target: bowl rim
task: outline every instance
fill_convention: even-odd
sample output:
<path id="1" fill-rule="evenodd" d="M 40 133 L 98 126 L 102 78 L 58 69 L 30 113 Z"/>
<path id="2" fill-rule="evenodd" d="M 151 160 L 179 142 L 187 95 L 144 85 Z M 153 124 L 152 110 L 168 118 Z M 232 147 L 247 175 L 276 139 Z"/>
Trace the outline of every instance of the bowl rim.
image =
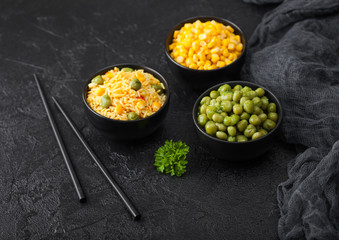
<path id="1" fill-rule="evenodd" d="M 205 72 L 203 73 L 212 72 L 217 72 L 225 69 L 230 67 L 240 61 L 244 56 L 247 49 L 247 43 L 245 35 L 241 28 L 230 20 L 220 17 L 211 16 L 207 16 L 203 15 L 204 16 L 197 16 L 188 18 L 176 24 L 171 30 L 167 36 L 165 40 L 165 53 L 172 63 L 173 63 L 177 66 L 183 69 L 194 72 Z M 240 56 L 234 61 L 230 64 L 223 67 L 209 70 L 203 70 L 193 69 L 183 66 L 175 61 L 171 56 L 170 56 L 168 47 L 170 43 L 169 40 L 173 34 L 175 30 L 177 30 L 182 27 L 185 23 L 192 23 L 192 21 L 196 20 L 200 20 L 202 19 L 206 19 L 202 21 L 214 20 L 220 23 L 230 25 L 238 31 L 243 39 L 243 50 Z M 168 44 L 166 43 L 169 42 Z"/>
<path id="2" fill-rule="evenodd" d="M 203 92 L 197 99 L 194 104 L 192 112 L 193 121 L 195 125 L 199 132 L 210 139 L 221 143 L 234 144 L 246 144 L 258 142 L 263 140 L 271 135 L 278 130 L 281 124 L 283 115 L 283 111 L 282 106 L 279 100 L 271 91 L 264 87 L 256 83 L 251 82 L 247 81 L 235 80 L 233 81 L 229 81 L 218 84 L 211 87 Z M 279 116 L 278 121 L 275 128 L 262 137 L 255 140 L 251 140 L 244 142 L 231 142 L 219 139 L 215 137 L 209 135 L 204 131 L 200 127 L 197 122 L 196 116 L 200 102 L 203 97 L 208 96 L 208 94 L 207 93 L 211 91 L 216 89 L 225 84 L 234 85 L 234 86 L 238 84 L 246 86 L 246 84 L 254 85 L 254 86 L 262 88 L 272 96 L 273 96 L 274 104 L 275 102 L 279 111 Z M 269 100 L 272 101 L 271 97 Z"/>
<path id="3" fill-rule="evenodd" d="M 95 116 L 107 121 L 107 120 L 118 123 L 118 122 L 126 124 L 131 124 L 143 121 L 154 117 L 157 115 L 168 105 L 170 97 L 170 89 L 168 83 L 164 77 L 157 71 L 147 66 L 133 63 L 117 63 L 119 64 L 115 64 L 104 67 L 93 73 L 89 75 L 90 77 L 86 80 L 82 93 L 82 98 L 83 102 L 88 110 L 95 115 Z M 166 99 L 164 103 L 161 108 L 154 113 L 149 116 L 145 118 L 140 119 L 131 121 L 125 120 L 118 120 L 110 118 L 109 118 L 98 113 L 91 108 L 88 104 L 86 100 L 86 98 L 88 91 L 88 85 L 93 78 L 94 77 L 98 75 L 102 72 L 108 71 L 112 69 L 114 69 L 114 67 L 118 67 L 121 68 L 126 67 L 130 67 L 134 69 L 138 68 L 139 69 L 143 69 L 144 71 L 153 75 L 158 75 L 157 78 L 159 81 L 165 84 L 166 90 Z M 160 79 L 158 79 L 159 75 Z"/>

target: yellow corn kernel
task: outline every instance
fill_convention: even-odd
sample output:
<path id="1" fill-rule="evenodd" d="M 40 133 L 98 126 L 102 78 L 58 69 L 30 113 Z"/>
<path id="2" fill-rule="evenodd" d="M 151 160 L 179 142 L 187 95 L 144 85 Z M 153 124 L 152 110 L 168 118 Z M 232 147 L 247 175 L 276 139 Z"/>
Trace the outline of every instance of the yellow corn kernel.
<path id="1" fill-rule="evenodd" d="M 204 68 L 205 67 L 202 66 L 198 67 L 198 70 L 204 70 Z"/>
<path id="2" fill-rule="evenodd" d="M 173 38 L 177 38 L 179 33 L 179 31 L 177 29 L 175 32 L 174 30 Z"/>
<path id="3" fill-rule="evenodd" d="M 194 54 L 192 58 L 194 62 L 195 60 L 195 62 L 199 61 L 199 58 L 197 54 Z"/>
<path id="4" fill-rule="evenodd" d="M 227 64 L 223 61 L 218 61 L 216 64 L 217 67 L 220 68 L 225 66 Z"/>
<path id="5" fill-rule="evenodd" d="M 207 70 L 212 70 L 218 68 L 214 65 L 210 65 Z"/>
<path id="6" fill-rule="evenodd" d="M 176 59 L 177 62 L 179 63 L 183 63 L 184 61 L 184 57 L 182 56 L 178 56 Z"/>
<path id="7" fill-rule="evenodd" d="M 179 51 L 173 51 L 172 54 L 173 52 L 173 57 L 175 57 L 175 58 L 179 56 L 180 52 L 179 54 Z"/>
<path id="8" fill-rule="evenodd" d="M 207 37 L 207 35 L 205 34 L 200 34 L 199 37 L 200 40 L 205 40 Z"/>
<path id="9" fill-rule="evenodd" d="M 226 57 L 223 55 L 220 56 L 220 61 L 225 61 Z"/>
<path id="10" fill-rule="evenodd" d="M 185 60 L 185 65 L 187 66 L 193 63 L 192 59 L 188 58 Z"/>
<path id="11" fill-rule="evenodd" d="M 204 53 L 200 52 L 196 55 L 198 55 L 200 61 L 205 61 L 206 59 L 206 57 Z"/>
<path id="12" fill-rule="evenodd" d="M 95 92 L 97 96 L 101 96 L 105 93 L 105 89 L 100 87 L 95 91 Z"/>
<path id="13" fill-rule="evenodd" d="M 219 47 L 216 47 L 212 49 L 211 52 L 212 53 L 217 53 L 221 50 L 220 49 Z"/>
<path id="14" fill-rule="evenodd" d="M 213 37 L 211 41 L 209 42 L 207 46 L 209 47 L 207 48 L 212 48 L 216 46 L 217 42 L 216 44 L 216 37 Z"/>
<path id="15" fill-rule="evenodd" d="M 161 108 L 161 104 L 158 102 L 153 102 L 152 107 L 153 111 L 156 111 L 160 109 Z"/>
<path id="16" fill-rule="evenodd" d="M 235 37 L 234 37 L 237 42 L 239 43 L 241 40 L 239 35 L 235 35 Z"/>
<path id="17" fill-rule="evenodd" d="M 234 29 L 230 26 L 226 26 L 226 28 L 229 32 L 233 33 L 234 31 Z"/>
<path id="18" fill-rule="evenodd" d="M 224 57 L 228 57 L 229 55 L 229 51 L 226 49 L 223 50 L 223 55 Z"/>
<path id="19" fill-rule="evenodd" d="M 241 52 L 243 48 L 243 44 L 241 43 L 240 43 L 236 46 L 236 50 L 240 52 Z"/>
<path id="20" fill-rule="evenodd" d="M 204 64 L 204 61 L 198 61 L 197 63 L 198 67 L 200 67 L 204 66 L 205 62 Z"/>
<path id="21" fill-rule="evenodd" d="M 232 61 L 228 59 L 225 60 L 226 65 L 228 65 L 232 63 Z"/>
<path id="22" fill-rule="evenodd" d="M 213 55 L 212 53 L 212 57 L 211 60 L 214 64 L 215 63 L 219 61 L 219 55 L 214 53 Z"/>
<path id="23" fill-rule="evenodd" d="M 234 53 L 230 53 L 228 57 L 229 60 L 233 61 L 235 58 L 235 57 Z"/>
<path id="24" fill-rule="evenodd" d="M 223 47 L 227 47 L 229 43 L 229 38 L 225 39 L 223 39 L 222 42 Z"/>
<path id="25" fill-rule="evenodd" d="M 200 43 L 198 41 L 194 41 L 192 44 L 192 48 L 196 53 L 198 51 L 200 47 Z"/>
<path id="26" fill-rule="evenodd" d="M 193 63 L 187 67 L 190 67 L 188 68 L 194 69 L 198 69 L 198 66 L 194 63 Z"/>
<path id="27" fill-rule="evenodd" d="M 118 114 L 121 114 L 122 113 L 124 109 L 121 105 L 117 105 L 115 108 L 115 112 Z"/>
<path id="28" fill-rule="evenodd" d="M 206 59 L 209 60 L 212 58 L 212 54 L 210 53 L 209 52 L 206 56 Z"/>
<path id="29" fill-rule="evenodd" d="M 142 82 L 146 79 L 145 78 L 143 74 L 144 73 L 139 72 L 135 72 L 137 73 L 135 74 L 137 79 Z"/>
<path id="30" fill-rule="evenodd" d="M 194 51 L 191 47 L 188 52 L 188 57 L 193 57 L 194 53 Z"/>
<path id="31" fill-rule="evenodd" d="M 228 49 L 231 51 L 233 51 L 235 48 L 235 44 L 233 43 L 229 43 L 228 45 Z"/>
<path id="32" fill-rule="evenodd" d="M 145 108 L 146 105 L 144 101 L 138 101 L 136 105 L 136 107 L 140 110 L 144 108 Z"/>

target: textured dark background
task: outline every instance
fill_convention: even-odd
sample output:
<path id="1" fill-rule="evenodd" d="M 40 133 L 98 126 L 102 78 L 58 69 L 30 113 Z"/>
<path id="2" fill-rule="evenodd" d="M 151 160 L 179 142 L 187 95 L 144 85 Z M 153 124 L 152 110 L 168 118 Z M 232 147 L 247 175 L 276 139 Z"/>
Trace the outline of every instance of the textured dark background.
<path id="1" fill-rule="evenodd" d="M 191 110 L 199 92 L 189 89 L 173 77 L 166 63 L 164 51 L 164 41 L 169 30 L 181 20 L 198 15 L 212 15 L 226 18 L 238 24 L 249 38 L 265 12 L 275 6 L 260 7 L 246 4 L 238 0 L 226 1 L 92 1 L 36 1 L 2 0 L 0 4 L 0 166 L 0 239 L 225 239 L 276 239 L 279 211 L 276 201 L 276 186 L 286 179 L 286 164 L 296 153 L 293 147 L 278 141 L 266 155 L 251 164 L 239 165 L 222 162 L 212 156 L 199 144 L 191 118 Z M 113 141 L 99 133 L 89 122 L 84 113 L 81 98 L 81 92 L 87 76 L 97 70 L 109 64 L 128 62 L 147 65 L 159 71 L 168 81 L 172 91 L 170 110 L 163 127 L 150 137 L 136 142 L 121 142 Z M 103 162 L 141 212 L 143 218 L 138 222 L 133 222 L 125 208 L 50 100 L 50 96 L 55 96 L 65 108 Z M 166 139 L 181 140 L 190 145 L 188 172 L 180 178 L 159 174 L 153 165 L 155 150 L 163 144 Z M 32 76 L 33 72 L 38 74 L 88 200 L 84 205 L 79 203 L 75 192 L 47 118 Z"/>

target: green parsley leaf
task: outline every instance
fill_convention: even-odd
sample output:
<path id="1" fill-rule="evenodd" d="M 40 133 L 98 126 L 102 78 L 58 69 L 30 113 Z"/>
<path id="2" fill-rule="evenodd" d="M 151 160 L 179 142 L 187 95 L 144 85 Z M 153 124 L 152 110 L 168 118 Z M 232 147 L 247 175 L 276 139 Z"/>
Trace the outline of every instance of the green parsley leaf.
<path id="1" fill-rule="evenodd" d="M 186 160 L 186 156 L 189 151 L 189 146 L 188 146 L 184 143 L 182 141 L 174 142 L 171 140 L 170 141 L 166 140 L 164 145 L 159 148 L 155 153 L 154 155 L 155 157 L 155 161 L 154 165 L 156 166 L 158 171 L 162 173 L 171 174 L 171 176 L 180 176 L 184 173 L 186 172 L 186 164 L 188 163 Z"/>

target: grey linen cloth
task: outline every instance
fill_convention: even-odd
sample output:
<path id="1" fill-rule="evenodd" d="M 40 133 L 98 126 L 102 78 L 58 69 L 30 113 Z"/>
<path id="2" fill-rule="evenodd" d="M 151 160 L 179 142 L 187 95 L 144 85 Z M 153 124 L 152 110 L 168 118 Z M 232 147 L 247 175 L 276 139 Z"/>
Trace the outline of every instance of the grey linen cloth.
<path id="1" fill-rule="evenodd" d="M 288 179 L 279 185 L 277 191 L 277 198 L 281 216 L 278 225 L 278 232 L 280 239 L 322 239 L 326 240 L 339 239 L 339 89 L 339 0 L 285 0 L 273 10 L 266 14 L 249 41 L 246 62 L 241 74 L 242 79 L 258 83 L 270 89 L 280 100 L 283 106 L 284 116 L 282 127 L 282 137 L 287 143 L 304 145 L 307 149 L 289 162 L 288 171 Z M 280 2 L 273 0 L 244 0 L 248 2 L 260 4 Z"/>

